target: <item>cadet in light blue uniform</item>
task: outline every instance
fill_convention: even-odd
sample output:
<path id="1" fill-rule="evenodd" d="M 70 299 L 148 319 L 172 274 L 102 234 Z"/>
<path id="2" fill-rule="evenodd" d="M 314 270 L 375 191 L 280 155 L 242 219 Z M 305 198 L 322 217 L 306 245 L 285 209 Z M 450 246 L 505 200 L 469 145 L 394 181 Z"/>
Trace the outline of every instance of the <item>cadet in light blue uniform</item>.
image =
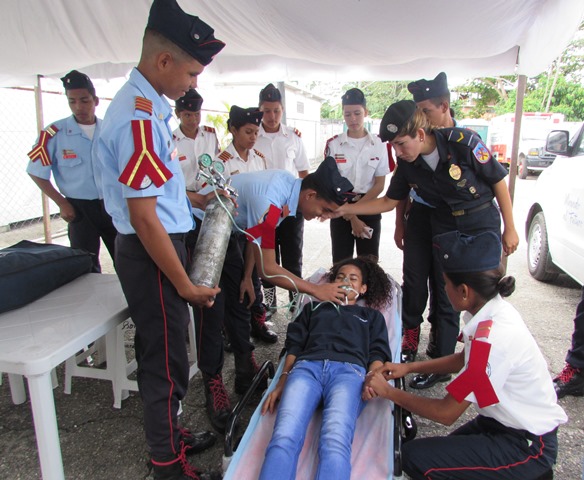
<path id="1" fill-rule="evenodd" d="M 178 427 L 177 412 L 188 386 L 189 368 L 186 346 L 186 333 L 189 320 L 188 302 L 209 307 L 219 290 L 192 285 L 186 272 L 187 256 L 185 236 L 194 226 L 184 180 L 168 122 L 171 116 L 171 107 L 162 95 L 175 100 L 197 85 L 197 77 L 225 45 L 214 38 L 213 29 L 199 19 L 182 11 L 175 0 L 154 0 L 144 36 L 140 61 L 127 82 L 113 100 L 105 117 L 99 147 L 105 203 L 119 232 L 116 241 L 117 272 L 136 328 L 135 346 L 138 365 L 138 383 L 144 411 L 144 426 L 155 479 L 217 479 L 221 475 L 196 472 L 185 459 L 185 455 L 211 446 L 216 439 L 211 432 L 195 434 Z"/>
<path id="2" fill-rule="evenodd" d="M 73 115 L 54 123 L 40 133 L 37 143 L 28 155 L 30 160 L 26 171 L 43 192 L 59 206 L 61 218 L 68 222 L 68 231 L 71 247 L 83 249 L 93 253 L 93 269 L 96 273 L 101 271 L 99 259 L 100 236 L 113 259 L 116 231 L 109 216 L 103 206 L 98 172 L 95 166 L 95 148 L 100 134 L 101 122 L 95 115 L 95 109 L 99 102 L 94 86 L 87 75 L 73 70 L 61 79 L 63 83 L 68 101 Z M 53 185 L 50 180 L 52 173 L 58 190 Z"/>
<path id="3" fill-rule="evenodd" d="M 347 193 L 353 189 L 351 183 L 340 175 L 333 157 L 326 158 L 316 171 L 302 179 L 296 178 L 289 172 L 281 170 L 268 170 L 237 174 L 231 177 L 232 185 L 237 191 L 238 214 L 235 218 L 238 227 L 254 237 L 253 243 L 247 242 L 246 248 L 257 247 L 246 253 L 255 256 L 255 267 L 260 276 L 269 278 L 271 283 L 282 288 L 311 294 L 320 300 L 339 302 L 344 298 L 342 288 L 334 284 L 315 285 L 303 280 L 277 264 L 275 254 L 277 226 L 286 218 L 300 213 L 307 220 L 322 216 L 337 209 L 347 198 Z M 234 350 L 236 371 L 235 391 L 243 394 L 251 382 L 256 367 L 251 352 L 253 345 L 249 342 L 250 328 L 250 314 L 244 315 L 237 301 L 243 290 L 251 299 L 254 291 L 251 278 L 246 276 L 241 252 L 238 259 L 229 253 L 234 251 L 230 242 L 220 283 L 222 289 L 213 308 L 196 316 L 200 363 L 206 389 L 207 413 L 214 427 L 220 431 L 224 430 L 229 412 L 228 396 L 221 375 L 223 360 L 223 343 L 221 333 L 221 325 L 223 318 Z M 202 218 L 203 212 L 199 210 L 194 212 L 198 218 Z M 204 194 L 210 191 L 211 187 L 206 187 L 199 193 Z"/>

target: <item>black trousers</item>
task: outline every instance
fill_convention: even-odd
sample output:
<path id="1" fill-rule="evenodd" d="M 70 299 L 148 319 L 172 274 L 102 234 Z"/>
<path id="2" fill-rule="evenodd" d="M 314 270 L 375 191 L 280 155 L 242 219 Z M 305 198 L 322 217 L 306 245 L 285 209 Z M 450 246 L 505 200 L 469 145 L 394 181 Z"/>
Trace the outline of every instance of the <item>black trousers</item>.
<path id="1" fill-rule="evenodd" d="M 357 238 L 352 235 L 351 223 L 342 218 L 330 219 L 330 231 L 332 246 L 332 257 L 333 263 L 349 258 L 353 258 L 355 246 L 358 255 L 373 255 L 379 258 L 379 250 L 381 227 L 381 214 L 377 215 L 358 216 L 359 219 L 373 229 L 373 234 L 371 239 L 365 239 Z"/>
<path id="2" fill-rule="evenodd" d="M 250 340 L 250 330 L 251 312 L 247 309 L 248 299 L 240 304 L 239 299 L 240 286 L 244 271 L 244 251 L 246 240 L 242 234 L 231 234 L 222 271 L 219 284 L 221 291 L 216 297 L 214 305 L 210 308 L 193 307 L 197 340 L 198 364 L 200 370 L 204 373 L 211 376 L 221 373 L 224 361 L 222 328 L 224 325 L 233 349 L 235 353 L 245 353 L 253 351 L 254 347 Z"/>
<path id="3" fill-rule="evenodd" d="M 71 247 L 83 249 L 93 254 L 93 272 L 100 273 L 101 269 L 99 260 L 100 244 L 100 238 L 103 239 L 104 243 L 110 254 L 111 258 L 115 260 L 115 241 L 117 232 L 108 213 L 106 211 L 102 200 L 87 200 L 67 198 L 75 210 L 75 219 L 68 224 L 68 235 Z"/>
<path id="4" fill-rule="evenodd" d="M 574 322 L 574 331 L 572 337 L 572 343 L 571 348 L 568 352 L 566 360 L 569 364 L 576 368 L 584 368 L 584 288 L 583 286 L 581 299 L 577 307 Z"/>
<path id="5" fill-rule="evenodd" d="M 128 304 L 131 317 L 136 327 L 135 338 L 135 349 L 138 366 L 137 379 L 144 412 L 144 427 L 148 446 L 154 459 L 162 459 L 179 453 L 179 433 L 177 421 L 178 402 L 184 398 L 188 387 L 189 369 L 186 335 L 189 321 L 189 314 L 187 302 L 179 296 L 177 291 L 152 260 L 136 235 L 118 235 L 116 242 L 116 263 L 118 275 Z M 187 253 L 183 237 L 172 235 L 171 239 L 178 256 L 185 267 L 187 263 Z"/>
<path id="6" fill-rule="evenodd" d="M 512 480 L 535 480 L 553 467 L 557 456 L 557 428 L 543 435 L 538 435 L 504 426 L 496 420 L 482 416 L 478 417 L 459 428 L 446 437 L 432 437 L 413 440 L 403 445 L 403 470 L 414 480 L 489 480 L 493 479 Z"/>
<path id="7" fill-rule="evenodd" d="M 418 327 L 423 323 L 423 316 L 430 292 L 429 315 L 428 319 L 433 326 L 438 356 L 446 356 L 454 352 L 459 331 L 459 313 L 454 311 L 445 291 L 442 270 L 434 256 L 432 240 L 433 235 L 431 217 L 434 209 L 418 202 L 413 201 L 407 217 L 403 252 L 403 320 L 404 328 L 410 329 Z"/>
<path id="8" fill-rule="evenodd" d="M 276 262 L 295 275 L 302 278 L 303 252 L 304 219 L 300 212 L 295 216 L 289 216 L 284 219 L 276 229 L 276 249 L 275 247 Z M 269 288 L 273 286 L 268 280 L 262 280 L 264 287 Z M 293 292 L 290 292 L 290 299 L 292 299 Z"/>

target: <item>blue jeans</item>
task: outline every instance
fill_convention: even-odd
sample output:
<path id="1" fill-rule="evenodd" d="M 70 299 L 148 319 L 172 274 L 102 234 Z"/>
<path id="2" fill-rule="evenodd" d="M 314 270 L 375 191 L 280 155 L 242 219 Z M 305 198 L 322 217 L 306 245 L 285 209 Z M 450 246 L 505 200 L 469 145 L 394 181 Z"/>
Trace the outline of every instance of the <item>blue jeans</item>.
<path id="1" fill-rule="evenodd" d="M 354 364 L 326 360 L 320 361 L 301 360 L 295 364 L 287 380 L 278 410 L 273 435 L 266 451 L 266 456 L 260 475 L 260 480 L 286 479 L 295 480 L 298 458 L 303 446 L 309 421 L 322 400 L 324 405 L 319 444 L 319 464 L 316 479 L 349 480 L 351 471 L 351 450 L 356 421 L 363 407 L 361 392 L 365 375 L 365 368 Z"/>

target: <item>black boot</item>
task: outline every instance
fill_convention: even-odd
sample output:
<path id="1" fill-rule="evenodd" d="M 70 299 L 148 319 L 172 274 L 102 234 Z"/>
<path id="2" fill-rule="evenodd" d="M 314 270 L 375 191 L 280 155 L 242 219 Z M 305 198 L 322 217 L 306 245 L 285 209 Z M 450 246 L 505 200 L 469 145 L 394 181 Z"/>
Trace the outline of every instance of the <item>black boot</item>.
<path id="1" fill-rule="evenodd" d="M 210 431 L 192 432 L 190 429 L 179 427 L 180 435 L 180 441 L 184 443 L 186 456 L 201 452 L 213 446 L 216 443 L 217 435 Z"/>
<path id="2" fill-rule="evenodd" d="M 225 433 L 226 424 L 231 411 L 231 405 L 221 374 L 210 376 L 204 373 L 202 373 L 205 391 L 206 409 L 208 417 L 212 425 L 219 433 Z"/>
<path id="3" fill-rule="evenodd" d="M 235 357 L 235 393 L 242 395 L 248 390 L 252 383 L 254 376 L 259 370 L 259 366 L 257 365 L 253 351 L 251 351 L 244 353 L 234 353 Z M 267 386 L 267 377 L 264 377 L 258 387 L 258 391 L 263 391 Z"/>
<path id="4" fill-rule="evenodd" d="M 267 313 L 264 305 L 262 303 L 261 307 L 253 307 L 251 313 L 251 335 L 252 337 L 263 341 L 270 344 L 276 343 L 278 340 L 277 334 L 268 328 L 266 324 Z"/>
<path id="5" fill-rule="evenodd" d="M 151 458 L 150 465 L 154 473 L 154 480 L 220 480 L 223 476 L 218 472 L 204 472 L 196 469 L 186 460 L 184 443 L 183 445 L 181 441 L 181 452 L 176 456 L 157 459 Z"/>

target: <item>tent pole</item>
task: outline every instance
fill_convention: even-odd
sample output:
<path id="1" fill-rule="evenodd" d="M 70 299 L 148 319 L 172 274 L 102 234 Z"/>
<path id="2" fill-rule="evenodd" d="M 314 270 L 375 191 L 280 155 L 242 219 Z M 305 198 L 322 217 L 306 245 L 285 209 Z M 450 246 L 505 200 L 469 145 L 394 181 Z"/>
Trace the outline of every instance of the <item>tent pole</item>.
<path id="1" fill-rule="evenodd" d="M 517 160 L 519 149 L 520 138 L 523 110 L 524 95 L 525 95 L 527 77 L 524 75 L 518 75 L 515 116 L 513 138 L 511 157 L 511 163 L 509 169 L 509 190 L 512 202 L 514 200 L 515 184 L 517 172 Z"/>
<path id="2" fill-rule="evenodd" d="M 286 115 L 287 111 L 286 106 L 286 95 L 285 82 L 283 81 L 278 81 L 277 83 L 277 87 L 281 94 L 281 100 L 283 108 L 283 112 L 281 121 L 285 126 L 287 123 L 287 119 Z"/>
<path id="3" fill-rule="evenodd" d="M 44 128 L 44 124 L 42 102 L 41 75 L 37 75 L 37 80 L 34 88 L 35 96 L 36 115 L 37 125 L 37 131 L 39 132 Z M 52 243 L 52 239 L 50 219 L 49 200 L 45 194 L 41 192 L 43 220 L 43 226 L 45 243 Z"/>

